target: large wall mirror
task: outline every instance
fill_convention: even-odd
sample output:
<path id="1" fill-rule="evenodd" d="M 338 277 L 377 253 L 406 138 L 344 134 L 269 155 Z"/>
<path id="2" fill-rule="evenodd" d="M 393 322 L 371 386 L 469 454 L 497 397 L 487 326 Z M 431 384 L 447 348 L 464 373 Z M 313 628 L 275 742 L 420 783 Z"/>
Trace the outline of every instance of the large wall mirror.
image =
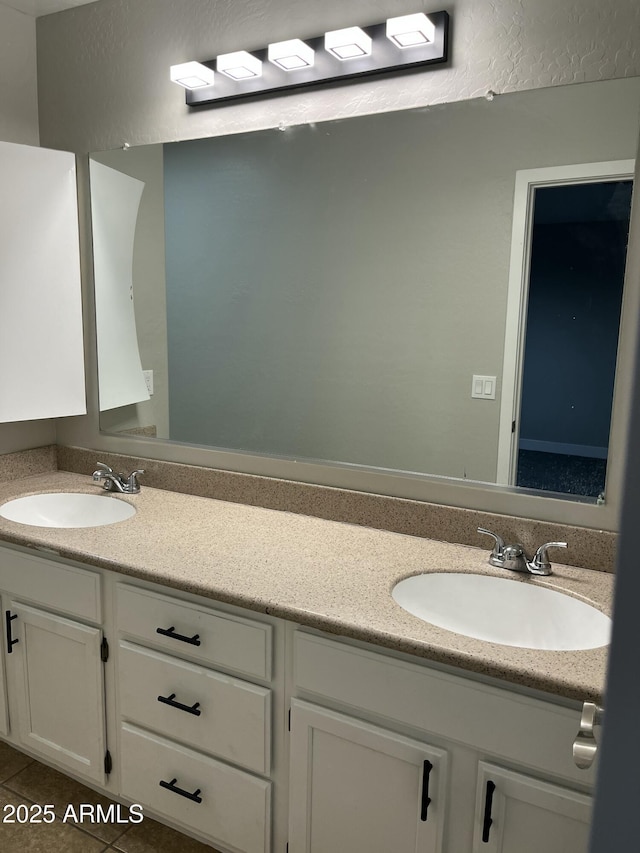
<path id="1" fill-rule="evenodd" d="M 640 115 L 640 78 L 559 87 L 324 123 L 92 154 L 90 163 L 94 241 L 101 430 L 111 433 L 136 434 L 200 446 L 538 489 L 594 502 L 603 500 L 633 169 Z M 523 185 L 523 175 L 533 170 L 543 177 Z M 516 185 L 531 187 L 518 202 Z"/>

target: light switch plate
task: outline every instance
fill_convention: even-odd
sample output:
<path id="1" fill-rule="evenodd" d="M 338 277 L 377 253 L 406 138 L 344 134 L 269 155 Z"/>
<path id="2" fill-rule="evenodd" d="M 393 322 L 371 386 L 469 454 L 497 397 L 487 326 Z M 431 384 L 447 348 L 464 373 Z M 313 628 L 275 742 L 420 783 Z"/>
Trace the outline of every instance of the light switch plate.
<path id="1" fill-rule="evenodd" d="M 147 387 L 148 392 L 151 397 L 154 393 L 153 382 L 153 370 L 143 370 L 143 374 Z"/>
<path id="2" fill-rule="evenodd" d="M 487 399 L 494 400 L 496 397 L 497 376 L 473 375 L 472 380 L 472 388 L 471 397 L 477 399 Z"/>

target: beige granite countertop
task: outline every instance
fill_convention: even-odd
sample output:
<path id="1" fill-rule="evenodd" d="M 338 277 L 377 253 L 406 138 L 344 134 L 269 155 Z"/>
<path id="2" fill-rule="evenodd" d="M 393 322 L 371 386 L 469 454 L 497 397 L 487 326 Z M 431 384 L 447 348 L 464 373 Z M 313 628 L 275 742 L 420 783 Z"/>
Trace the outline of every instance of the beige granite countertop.
<path id="1" fill-rule="evenodd" d="M 144 487 L 139 495 L 117 495 L 137 507 L 133 518 L 108 526 L 79 529 L 59 529 L 26 526 L 0 518 L 0 541 L 55 550 L 63 557 L 273 615 L 339 635 L 368 642 L 571 699 L 601 701 L 604 689 L 607 648 L 581 651 L 545 651 L 517 648 L 476 640 L 433 626 L 403 611 L 389 594 L 398 579 L 416 574 L 441 571 L 470 572 L 505 576 L 505 572 L 487 565 L 488 550 L 484 550 L 288 513 Z M 535 583 L 561 589 L 610 613 L 614 577 L 607 573 L 554 564 L 554 575 L 539 580 L 514 575 L 514 582 Z M 0 483 L 0 503 L 27 494 L 62 491 L 103 494 L 89 476 L 62 472 L 53 472 Z"/>

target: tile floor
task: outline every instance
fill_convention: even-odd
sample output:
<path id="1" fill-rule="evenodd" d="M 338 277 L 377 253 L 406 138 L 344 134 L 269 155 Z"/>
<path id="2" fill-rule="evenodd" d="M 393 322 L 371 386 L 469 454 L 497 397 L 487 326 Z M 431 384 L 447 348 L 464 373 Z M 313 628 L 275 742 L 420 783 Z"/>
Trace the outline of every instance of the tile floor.
<path id="1" fill-rule="evenodd" d="M 95 823 L 72 824 L 61 820 L 68 805 L 73 804 L 77 812 L 79 803 L 101 804 L 105 810 L 111 802 L 107 798 L 19 752 L 0 740 L 0 852 L 5 853 L 218 853 L 213 848 L 185 836 L 148 818 L 137 824 L 130 825 Z M 56 820 L 51 823 L 5 823 L 6 817 L 12 815 L 13 811 L 4 807 L 11 805 L 51 804 L 55 806 Z"/>

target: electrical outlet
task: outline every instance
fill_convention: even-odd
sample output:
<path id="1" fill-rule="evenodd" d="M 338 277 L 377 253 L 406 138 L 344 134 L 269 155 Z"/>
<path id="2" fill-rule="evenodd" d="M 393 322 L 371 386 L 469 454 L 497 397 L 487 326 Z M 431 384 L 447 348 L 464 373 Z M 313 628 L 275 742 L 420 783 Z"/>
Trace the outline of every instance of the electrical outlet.
<path id="1" fill-rule="evenodd" d="M 143 374 L 147 387 L 148 392 L 151 397 L 154 393 L 153 380 L 153 370 L 143 370 Z"/>

